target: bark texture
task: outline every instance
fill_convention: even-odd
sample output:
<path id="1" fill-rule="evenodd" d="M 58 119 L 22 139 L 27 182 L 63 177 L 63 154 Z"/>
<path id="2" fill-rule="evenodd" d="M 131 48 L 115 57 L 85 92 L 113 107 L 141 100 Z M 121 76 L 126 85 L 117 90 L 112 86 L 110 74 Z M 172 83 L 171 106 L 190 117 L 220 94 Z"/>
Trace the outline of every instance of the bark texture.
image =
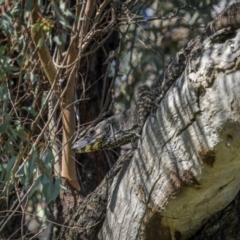
<path id="1" fill-rule="evenodd" d="M 101 227 L 104 220 L 109 194 L 109 190 L 112 183 L 114 177 L 118 176 L 120 180 L 123 176 L 125 171 L 129 164 L 134 152 L 130 150 L 127 154 L 119 158 L 117 162 L 107 174 L 102 182 L 94 192 L 89 195 L 82 201 L 80 206 L 72 216 L 70 216 L 70 219 L 66 219 L 64 225 L 68 227 L 62 227 L 60 232 L 59 239 L 80 239 L 82 240 L 97 239 L 97 235 Z"/>
<path id="2" fill-rule="evenodd" d="M 213 215 L 227 206 L 236 196 L 240 187 L 240 154 L 239 150 L 240 142 L 240 89 L 239 85 L 240 73 L 239 69 L 240 43 L 240 33 L 226 29 L 218 32 L 204 41 L 195 51 L 184 72 L 172 87 L 161 103 L 156 115 L 156 119 L 149 117 L 144 129 L 142 141 L 139 142 L 139 147 L 123 177 L 120 184 L 116 185 L 119 181 L 116 177 L 111 187 L 105 221 L 99 235 L 99 239 L 188 239 Z"/>
<path id="3" fill-rule="evenodd" d="M 238 31 L 227 29 L 223 29 L 199 43 L 191 54 L 185 70 L 162 100 L 156 114 L 156 118 L 149 117 L 143 131 L 142 138 L 139 142 L 139 146 L 132 157 L 133 152 L 121 157 L 102 183 L 92 194 L 87 197 L 71 219 L 64 222 L 69 228 L 62 228 L 60 239 L 145 239 L 238 239 L 239 234 L 236 226 L 240 224 L 238 211 L 239 207 L 238 194 L 240 187 L 240 154 L 239 150 L 240 142 L 240 84 L 239 58 L 240 54 L 240 35 Z"/>

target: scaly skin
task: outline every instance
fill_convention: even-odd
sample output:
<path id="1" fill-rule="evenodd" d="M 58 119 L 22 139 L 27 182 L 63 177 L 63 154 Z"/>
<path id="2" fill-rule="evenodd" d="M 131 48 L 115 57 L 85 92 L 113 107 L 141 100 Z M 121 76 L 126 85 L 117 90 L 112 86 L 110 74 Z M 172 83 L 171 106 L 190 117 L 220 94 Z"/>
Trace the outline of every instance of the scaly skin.
<path id="1" fill-rule="evenodd" d="M 72 150 L 76 152 L 81 153 L 91 152 L 102 149 L 114 148 L 125 144 L 131 141 L 137 131 L 137 113 L 136 108 L 133 108 L 123 113 L 117 114 L 101 122 L 95 126 L 88 129 L 88 131 L 81 136 L 79 138 L 73 145 Z M 126 121 L 131 120 L 132 121 Z"/>

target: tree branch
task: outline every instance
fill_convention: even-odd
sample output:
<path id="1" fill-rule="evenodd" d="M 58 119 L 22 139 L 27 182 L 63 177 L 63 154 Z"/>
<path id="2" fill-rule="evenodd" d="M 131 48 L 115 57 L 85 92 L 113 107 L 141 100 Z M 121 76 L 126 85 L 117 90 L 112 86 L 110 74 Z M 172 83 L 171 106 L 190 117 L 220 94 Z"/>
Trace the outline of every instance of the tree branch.
<path id="1" fill-rule="evenodd" d="M 99 239 L 155 239 L 176 239 L 178 235 L 183 239 L 187 239 L 205 223 L 211 215 L 224 208 L 233 200 L 240 188 L 240 178 L 239 174 L 240 166 L 239 158 L 240 132 L 240 118 L 238 113 L 240 106 L 239 84 L 240 74 L 239 67 L 240 45 L 240 34 L 224 29 L 206 39 L 202 44 L 198 44 L 192 54 L 186 69 L 182 75 L 175 83 L 164 98 L 156 114 L 156 120 L 149 117 L 144 129 L 139 149 L 135 153 L 132 160 L 116 192 L 115 184 L 118 179 L 114 179 L 110 192 L 109 202 L 104 224 L 99 235 Z"/>

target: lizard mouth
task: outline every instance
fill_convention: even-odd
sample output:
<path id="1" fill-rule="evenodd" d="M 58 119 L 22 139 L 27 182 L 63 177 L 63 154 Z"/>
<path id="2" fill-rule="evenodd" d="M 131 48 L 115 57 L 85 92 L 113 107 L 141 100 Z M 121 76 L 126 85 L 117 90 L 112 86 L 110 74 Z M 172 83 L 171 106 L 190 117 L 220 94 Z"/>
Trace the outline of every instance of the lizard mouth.
<path id="1" fill-rule="evenodd" d="M 81 153 L 92 152 L 100 149 L 100 146 L 102 142 L 102 139 L 98 139 L 97 142 L 94 138 L 94 140 L 88 139 L 80 139 L 74 143 L 72 147 L 72 150 L 76 152 Z"/>
<path id="2" fill-rule="evenodd" d="M 73 144 L 72 149 L 74 152 L 78 152 L 80 150 L 85 148 L 89 143 L 87 140 L 78 140 Z"/>
<path id="3" fill-rule="evenodd" d="M 87 152 L 85 150 L 87 147 L 92 145 L 91 141 L 84 139 L 80 139 L 74 143 L 72 147 L 72 150 L 76 152 L 81 152 L 79 153 L 83 152 Z"/>

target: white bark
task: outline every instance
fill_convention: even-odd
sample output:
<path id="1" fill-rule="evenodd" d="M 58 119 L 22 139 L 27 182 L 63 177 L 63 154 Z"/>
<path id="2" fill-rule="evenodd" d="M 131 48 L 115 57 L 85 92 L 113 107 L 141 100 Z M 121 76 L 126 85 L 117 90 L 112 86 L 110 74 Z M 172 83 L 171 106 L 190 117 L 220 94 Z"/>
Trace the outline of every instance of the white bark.
<path id="1" fill-rule="evenodd" d="M 240 35 L 237 31 L 237 36 L 229 36 L 225 42 L 219 42 L 216 37 L 205 40 L 199 50 L 189 62 L 184 72 L 165 96 L 157 111 L 156 118 L 149 117 L 144 129 L 142 141 L 129 166 L 115 179 L 111 189 L 105 221 L 98 237 L 105 240 L 156 239 L 186 239 L 198 230 L 212 215 L 225 207 L 234 199 L 240 188 L 240 113 L 240 72 L 238 68 L 240 52 Z"/>

